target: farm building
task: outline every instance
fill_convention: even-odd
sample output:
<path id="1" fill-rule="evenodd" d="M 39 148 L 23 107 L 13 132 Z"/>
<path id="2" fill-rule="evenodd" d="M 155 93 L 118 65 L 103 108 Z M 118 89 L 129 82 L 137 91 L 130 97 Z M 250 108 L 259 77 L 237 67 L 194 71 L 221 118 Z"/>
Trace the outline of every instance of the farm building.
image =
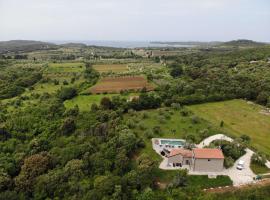
<path id="1" fill-rule="evenodd" d="M 223 170 L 224 156 L 221 150 L 220 149 L 216 149 L 198 148 L 192 150 L 188 150 L 181 148 L 171 149 L 169 156 L 168 154 L 168 166 L 174 166 L 172 167 L 181 166 L 179 167 L 185 166 L 193 170 L 193 171 L 212 172 L 218 172 Z"/>

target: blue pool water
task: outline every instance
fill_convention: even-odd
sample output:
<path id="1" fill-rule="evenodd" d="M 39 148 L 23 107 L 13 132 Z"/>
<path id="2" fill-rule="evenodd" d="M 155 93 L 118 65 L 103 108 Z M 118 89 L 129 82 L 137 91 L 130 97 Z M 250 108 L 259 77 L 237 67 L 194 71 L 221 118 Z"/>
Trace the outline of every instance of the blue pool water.
<path id="1" fill-rule="evenodd" d="M 160 140 L 160 144 L 165 145 L 182 146 L 184 146 L 185 142 L 184 140 Z"/>

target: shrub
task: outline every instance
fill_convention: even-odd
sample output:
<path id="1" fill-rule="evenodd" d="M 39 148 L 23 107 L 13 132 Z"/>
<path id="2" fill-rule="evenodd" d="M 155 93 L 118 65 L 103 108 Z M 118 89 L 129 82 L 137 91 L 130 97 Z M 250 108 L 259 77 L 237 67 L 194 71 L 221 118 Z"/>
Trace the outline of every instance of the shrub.
<path id="1" fill-rule="evenodd" d="M 140 130 L 146 130 L 147 128 L 144 123 L 139 123 L 138 127 L 139 127 Z"/>
<path id="2" fill-rule="evenodd" d="M 104 109 L 111 109 L 112 108 L 112 104 L 111 99 L 107 97 L 103 97 L 100 102 L 101 107 Z"/>
<path id="3" fill-rule="evenodd" d="M 136 122 L 135 124 L 134 120 L 130 119 L 128 119 L 126 123 L 128 127 L 132 129 L 136 127 Z"/>
<path id="4" fill-rule="evenodd" d="M 194 135 L 190 134 L 186 135 L 185 139 L 189 142 L 194 143 L 196 139 Z"/>
<path id="5" fill-rule="evenodd" d="M 165 123 L 166 121 L 165 117 L 163 116 L 158 116 L 157 118 L 159 123 Z"/>
<path id="6" fill-rule="evenodd" d="M 99 108 L 97 104 L 95 103 L 94 102 L 91 106 L 91 111 L 94 112 L 98 110 Z"/>
<path id="7" fill-rule="evenodd" d="M 143 112 L 142 115 L 142 119 L 146 119 L 150 117 L 149 116 L 146 112 Z"/>
<path id="8" fill-rule="evenodd" d="M 185 117 L 189 115 L 189 111 L 185 109 L 184 109 L 180 111 L 181 116 Z"/>
<path id="9" fill-rule="evenodd" d="M 181 106 L 179 103 L 173 103 L 172 102 L 171 107 L 176 110 L 180 110 Z"/>
<path id="10" fill-rule="evenodd" d="M 221 129 L 224 125 L 224 123 L 223 119 L 220 123 L 220 124 Z"/>
<path id="11" fill-rule="evenodd" d="M 165 113 L 164 115 L 165 119 L 169 120 L 170 118 L 171 120 L 171 116 L 170 113 Z"/>
<path id="12" fill-rule="evenodd" d="M 150 139 L 154 137 L 154 134 L 152 130 L 151 129 L 147 129 L 144 133 L 144 136 L 149 139 Z"/>
<path id="13" fill-rule="evenodd" d="M 71 99 L 76 96 L 77 96 L 77 90 L 74 88 L 64 88 L 58 92 L 58 97 L 63 101 L 70 99 Z"/>
<path id="14" fill-rule="evenodd" d="M 257 164 L 261 166 L 265 166 L 266 161 L 266 157 L 264 155 L 254 154 L 252 156 L 252 163 Z"/>
<path id="15" fill-rule="evenodd" d="M 251 139 L 248 135 L 241 135 L 240 137 L 244 143 L 249 143 Z"/>
<path id="16" fill-rule="evenodd" d="M 64 80 L 63 83 L 63 85 L 68 85 L 69 84 L 67 80 Z"/>
<path id="17" fill-rule="evenodd" d="M 200 121 L 199 117 L 195 116 L 192 116 L 192 120 L 191 118 L 193 124 L 198 124 Z"/>
<path id="18" fill-rule="evenodd" d="M 230 157 L 225 157 L 224 162 L 224 164 L 225 168 L 229 168 L 233 166 L 234 164 L 234 159 L 233 158 L 229 156 Z"/>
<path id="19" fill-rule="evenodd" d="M 241 157 L 241 156 L 245 154 L 245 146 L 240 144 L 236 142 L 232 142 L 220 140 L 217 140 L 212 143 L 215 147 L 221 147 L 222 150 L 226 158 L 227 157 L 231 157 L 234 161 Z"/>
<path id="20" fill-rule="evenodd" d="M 61 131 L 63 135 L 66 135 L 70 134 L 74 132 L 76 128 L 76 125 L 74 119 L 70 118 L 67 118 L 63 123 L 61 127 Z"/>
<path id="21" fill-rule="evenodd" d="M 161 133 L 161 127 L 159 126 L 154 126 L 153 129 L 154 134 L 160 135 Z"/>

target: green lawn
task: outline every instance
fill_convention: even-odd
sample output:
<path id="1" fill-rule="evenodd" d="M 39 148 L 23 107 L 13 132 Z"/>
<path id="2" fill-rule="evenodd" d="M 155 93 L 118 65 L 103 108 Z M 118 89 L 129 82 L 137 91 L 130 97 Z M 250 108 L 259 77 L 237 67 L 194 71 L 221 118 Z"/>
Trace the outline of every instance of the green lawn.
<path id="1" fill-rule="evenodd" d="M 232 185 L 232 183 L 231 179 L 227 176 L 217 176 L 216 178 L 210 179 L 209 179 L 207 175 L 188 175 L 187 178 L 187 184 L 188 186 L 199 187 L 202 189 L 207 189 L 207 188 L 223 186 L 228 186 Z M 156 169 L 156 176 L 158 177 L 158 181 L 166 185 L 170 183 L 178 173 L 178 170 L 171 170 L 165 171 L 160 169 Z"/>
<path id="2" fill-rule="evenodd" d="M 251 166 L 252 171 L 256 174 L 261 174 L 270 173 L 270 169 L 265 166 L 261 166 L 257 164 L 251 163 L 250 168 Z"/>
<path id="3" fill-rule="evenodd" d="M 249 103 L 243 100 L 232 100 L 228 101 L 213 103 L 209 103 L 197 105 L 190 106 L 189 109 L 193 111 L 197 115 L 209 121 L 214 125 L 219 126 L 221 121 L 224 121 L 224 131 L 228 132 L 234 136 L 239 136 L 245 134 L 252 138 L 251 145 L 255 148 L 269 156 L 270 154 L 270 116 L 259 113 L 263 108 L 262 106 L 254 104 Z"/>
<path id="4" fill-rule="evenodd" d="M 188 176 L 188 183 L 190 186 L 194 186 L 201 187 L 203 189 L 205 189 L 215 187 L 224 186 L 228 186 L 232 185 L 232 180 L 227 176 L 217 176 L 216 178 L 210 179 L 209 179 L 207 175 L 191 175 L 193 176 Z"/>

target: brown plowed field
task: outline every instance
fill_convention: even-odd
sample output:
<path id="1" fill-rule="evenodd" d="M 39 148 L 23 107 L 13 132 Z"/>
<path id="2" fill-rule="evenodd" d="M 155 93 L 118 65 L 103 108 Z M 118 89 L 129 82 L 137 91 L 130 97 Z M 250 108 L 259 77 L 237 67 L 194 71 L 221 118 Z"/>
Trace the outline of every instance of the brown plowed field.
<path id="1" fill-rule="evenodd" d="M 147 81 L 144 77 L 138 76 L 127 76 L 123 77 L 110 77 L 102 78 L 96 85 L 91 88 L 90 89 L 91 93 L 96 94 L 108 92 L 106 93 L 114 93 L 114 92 L 118 93 L 121 91 L 128 90 L 132 90 L 136 91 L 140 90 L 145 87 L 148 90 L 146 91 L 150 91 L 154 89 L 154 87 L 149 83 Z"/>

